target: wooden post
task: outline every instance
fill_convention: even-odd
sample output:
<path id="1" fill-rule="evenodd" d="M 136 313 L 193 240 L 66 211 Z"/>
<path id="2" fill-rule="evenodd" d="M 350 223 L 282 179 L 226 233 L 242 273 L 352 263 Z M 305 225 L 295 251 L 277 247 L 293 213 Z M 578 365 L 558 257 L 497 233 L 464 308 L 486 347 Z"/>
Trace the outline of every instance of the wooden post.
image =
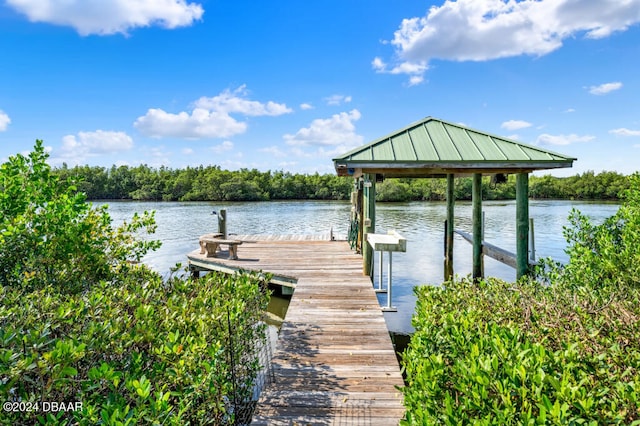
<path id="1" fill-rule="evenodd" d="M 483 277 L 482 264 L 482 174 L 477 173 L 473 175 L 472 200 L 472 218 L 473 254 L 473 266 L 472 275 L 474 280 L 478 280 Z"/>
<path id="2" fill-rule="evenodd" d="M 363 202 L 364 210 L 364 221 L 363 244 L 362 250 L 363 256 L 363 274 L 372 276 L 373 254 L 373 250 L 370 245 L 366 242 L 366 234 L 371 233 L 375 233 L 375 175 L 365 174 L 364 177 L 364 198 Z"/>
<path id="3" fill-rule="evenodd" d="M 528 274 L 529 270 L 528 258 L 529 234 L 529 219 L 528 186 L 528 173 L 520 173 L 516 175 L 516 263 L 517 266 L 516 271 L 517 280 Z"/>
<path id="4" fill-rule="evenodd" d="M 227 239 L 228 235 L 227 236 L 226 211 L 225 209 L 221 209 L 218 213 L 218 233 L 219 233 L 223 234 L 223 239 Z"/>
<path id="5" fill-rule="evenodd" d="M 363 193 L 362 180 L 358 178 L 357 183 L 357 193 L 356 212 L 358 223 L 358 233 L 356 245 L 356 252 L 362 254 L 363 236 L 364 217 L 363 198 Z"/>
<path id="6" fill-rule="evenodd" d="M 445 281 L 449 280 L 453 278 L 453 256 L 454 234 L 454 210 L 455 200 L 454 183 L 455 183 L 453 174 L 447 174 L 447 191 L 446 195 L 447 203 L 447 214 L 445 234 L 445 253 L 444 276 Z"/>

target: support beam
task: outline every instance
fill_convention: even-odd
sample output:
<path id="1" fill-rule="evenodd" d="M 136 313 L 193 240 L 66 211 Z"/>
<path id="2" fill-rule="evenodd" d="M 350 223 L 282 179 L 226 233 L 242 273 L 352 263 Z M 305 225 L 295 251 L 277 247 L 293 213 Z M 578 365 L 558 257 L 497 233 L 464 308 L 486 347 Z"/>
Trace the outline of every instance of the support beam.
<path id="1" fill-rule="evenodd" d="M 363 257 L 363 274 L 372 276 L 373 256 L 373 251 L 370 245 L 366 241 L 366 234 L 371 233 L 375 233 L 375 175 L 364 174 L 364 189 L 363 206 L 364 210 L 363 243 L 362 249 Z"/>
<path id="2" fill-rule="evenodd" d="M 521 173 L 516 175 L 516 266 L 517 280 L 529 273 L 528 255 L 529 241 L 529 203 L 528 199 L 529 195 L 528 173 Z"/>
<path id="3" fill-rule="evenodd" d="M 454 228 L 455 230 L 454 215 L 455 195 L 454 188 L 455 180 L 453 174 L 447 174 L 447 191 L 446 195 L 447 203 L 447 214 L 445 236 L 445 251 L 444 274 L 444 281 L 451 280 L 453 277 L 454 269 L 453 262 Z"/>
<path id="4" fill-rule="evenodd" d="M 472 275 L 474 280 L 478 280 L 483 277 L 482 264 L 482 174 L 477 173 L 473 175 L 472 200 L 472 217 L 473 253 L 473 266 Z"/>
<path id="5" fill-rule="evenodd" d="M 356 252 L 361 254 L 362 252 L 363 239 L 364 217 L 363 198 L 364 198 L 363 194 L 362 179 L 356 179 L 357 196 L 356 197 L 356 212 L 358 224 L 358 229 L 356 245 Z"/>

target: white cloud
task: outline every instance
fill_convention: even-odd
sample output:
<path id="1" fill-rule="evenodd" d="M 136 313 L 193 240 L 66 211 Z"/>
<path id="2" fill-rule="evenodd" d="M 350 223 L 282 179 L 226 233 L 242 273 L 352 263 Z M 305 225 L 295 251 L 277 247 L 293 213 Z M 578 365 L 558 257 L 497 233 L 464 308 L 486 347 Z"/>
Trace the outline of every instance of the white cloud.
<path id="1" fill-rule="evenodd" d="M 265 104 L 256 101 L 252 101 L 245 98 L 248 94 L 248 91 L 245 84 L 232 92 L 228 88 L 220 94 L 212 98 L 202 97 L 193 103 L 196 108 L 227 113 L 239 113 L 248 116 L 276 116 L 292 112 L 293 111 L 284 104 L 280 104 L 270 101 Z"/>
<path id="2" fill-rule="evenodd" d="M 189 112 L 170 113 L 160 109 L 149 109 L 145 115 L 140 117 L 135 121 L 134 126 L 144 135 L 155 138 L 172 137 L 191 139 L 216 138 L 224 138 L 245 132 L 248 124 L 235 118 L 230 115 L 235 114 L 246 116 L 275 116 L 293 112 L 284 104 L 275 103 L 271 101 L 264 103 L 247 99 L 248 92 L 244 85 L 233 91 L 227 90 L 214 97 L 202 97 L 194 102 L 194 109 Z"/>
<path id="3" fill-rule="evenodd" d="M 272 146 L 268 147 L 259 149 L 259 153 L 260 152 L 266 153 L 278 158 L 286 157 L 287 155 L 286 153 L 276 146 Z"/>
<path id="4" fill-rule="evenodd" d="M 338 94 L 334 94 L 323 99 L 327 104 L 328 105 L 333 105 L 337 106 L 342 104 L 345 103 L 349 103 L 352 101 L 352 97 Z"/>
<path id="5" fill-rule="evenodd" d="M 393 67 L 389 68 L 388 64 L 384 62 L 381 58 L 377 57 L 372 61 L 372 66 L 375 71 L 379 73 L 394 74 L 405 74 L 409 75 L 409 85 L 411 86 L 419 84 L 424 81 L 424 74 L 429 68 L 426 62 L 422 61 L 418 63 L 403 62 Z"/>
<path id="6" fill-rule="evenodd" d="M 527 128 L 532 126 L 532 124 L 526 121 L 520 120 L 511 120 L 504 122 L 501 124 L 501 128 L 512 131 Z"/>
<path id="7" fill-rule="evenodd" d="M 194 21 L 200 20 L 204 12 L 201 4 L 180 0 L 34 0 L 7 0 L 6 3 L 15 10 L 27 16 L 31 22 L 43 22 L 52 24 L 72 27 L 81 35 L 85 36 L 90 34 L 107 35 L 119 33 L 127 34 L 128 30 L 156 25 L 169 29 L 192 25 Z"/>
<path id="8" fill-rule="evenodd" d="M 596 95 L 603 95 L 619 89 L 624 85 L 620 82 L 610 82 L 612 83 L 607 83 L 596 86 L 589 86 L 589 93 Z"/>
<path id="9" fill-rule="evenodd" d="M 629 26 L 640 22 L 640 0 L 493 0 L 447 0 L 440 6 L 432 6 L 423 17 L 414 17 L 403 20 L 390 43 L 395 47 L 396 64 L 389 66 L 380 58 L 375 58 L 371 64 L 375 71 L 396 74 L 408 74 L 412 80 L 418 80 L 428 68 L 428 63 L 434 59 L 457 61 L 482 61 L 524 55 L 542 56 L 560 48 L 566 38 L 583 34 L 587 38 L 604 38 L 617 31 L 625 31 Z"/>
<path id="10" fill-rule="evenodd" d="M 183 112 L 176 114 L 166 112 L 161 109 L 149 109 L 145 116 L 139 117 L 133 125 L 144 135 L 156 138 L 172 137 L 192 139 L 227 137 L 246 132 L 247 123 L 238 121 L 226 113 L 197 108 L 189 113 Z"/>
<path id="11" fill-rule="evenodd" d="M 61 162 L 67 162 L 73 164 L 78 164 L 84 161 L 88 158 L 106 154 L 110 154 L 130 150 L 134 144 L 132 138 L 123 132 L 97 130 L 93 132 L 80 132 L 76 135 L 67 135 L 62 138 L 62 145 L 59 155 L 56 156 L 55 160 Z"/>
<path id="12" fill-rule="evenodd" d="M 610 134 L 614 134 L 618 136 L 640 136 L 640 130 L 633 130 L 625 128 L 620 128 L 616 129 L 613 129 L 609 131 Z"/>
<path id="13" fill-rule="evenodd" d="M 211 148 L 212 151 L 217 154 L 221 154 L 224 152 L 230 151 L 234 148 L 234 144 L 230 141 L 224 141 L 223 143 L 212 147 Z"/>
<path id="14" fill-rule="evenodd" d="M 564 111 L 562 112 L 567 113 L 572 113 L 576 111 L 574 108 L 569 108 Z"/>
<path id="15" fill-rule="evenodd" d="M 303 103 L 300 105 L 300 109 L 303 110 L 309 110 L 314 108 L 313 105 L 312 105 L 308 103 Z"/>
<path id="16" fill-rule="evenodd" d="M 190 155 L 194 154 L 194 150 L 191 148 L 183 148 L 181 152 L 185 155 Z"/>
<path id="17" fill-rule="evenodd" d="M 292 168 L 298 165 L 298 162 L 294 161 L 286 161 L 278 163 L 278 167 L 279 167 L 284 170 L 287 170 Z"/>
<path id="18" fill-rule="evenodd" d="M 0 111 L 0 131 L 6 131 L 8 127 L 8 126 L 11 122 L 11 120 L 9 116 L 1 110 Z"/>
<path id="19" fill-rule="evenodd" d="M 584 142 L 588 142 L 596 138 L 590 135 L 579 136 L 575 134 L 565 135 L 559 135 L 541 134 L 537 139 L 537 143 L 547 144 L 548 145 L 569 145 L 575 143 Z"/>
<path id="20" fill-rule="evenodd" d="M 309 127 L 302 128 L 293 135 L 285 133 L 284 138 L 287 144 L 295 146 L 332 146 L 347 145 L 351 146 L 361 144 L 363 140 L 362 136 L 356 133 L 354 122 L 361 118 L 361 113 L 356 109 L 351 111 L 334 114 L 331 118 L 325 119 L 317 119 L 312 121 Z"/>

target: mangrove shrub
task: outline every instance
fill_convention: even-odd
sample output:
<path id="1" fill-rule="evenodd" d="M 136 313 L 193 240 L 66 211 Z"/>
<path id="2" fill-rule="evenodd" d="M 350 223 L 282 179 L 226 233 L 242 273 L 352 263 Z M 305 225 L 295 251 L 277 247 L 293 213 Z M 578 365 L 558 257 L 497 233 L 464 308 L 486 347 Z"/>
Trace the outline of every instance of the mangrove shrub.
<path id="1" fill-rule="evenodd" d="M 594 224 L 578 212 L 573 212 L 565 232 L 570 259 L 566 266 L 545 260 L 536 276 L 513 284 L 491 278 L 476 284 L 467 279 L 449 281 L 441 287 L 424 286 L 415 289 L 418 299 L 413 322 L 416 331 L 403 358 L 408 386 L 403 390 L 407 412 L 404 424 L 473 424 L 492 425 L 525 424 L 640 424 L 640 176 L 634 175 L 624 204 L 615 215 L 601 224 Z"/>
<path id="2" fill-rule="evenodd" d="M 156 228 L 153 215 L 136 216 L 130 222 L 114 228 L 106 208 L 92 208 L 71 181 L 52 175 L 42 142 L 38 140 L 31 154 L 13 156 L 0 169 L 0 399 L 3 403 L 0 424 L 11 425 L 56 424 L 68 425 L 207 424 L 236 424 L 254 396 L 254 384 L 261 366 L 259 352 L 265 337 L 265 327 L 261 320 L 268 300 L 264 277 L 245 274 L 236 276 L 211 274 L 197 281 L 173 276 L 166 279 L 139 262 L 148 251 L 158 246 L 157 242 L 141 238 L 144 231 L 151 232 Z"/>

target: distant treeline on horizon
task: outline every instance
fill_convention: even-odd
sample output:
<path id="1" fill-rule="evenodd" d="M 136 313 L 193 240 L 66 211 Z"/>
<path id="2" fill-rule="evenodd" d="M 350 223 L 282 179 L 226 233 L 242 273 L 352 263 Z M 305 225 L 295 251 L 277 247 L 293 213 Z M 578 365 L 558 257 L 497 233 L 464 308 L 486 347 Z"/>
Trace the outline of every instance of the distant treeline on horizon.
<path id="1" fill-rule="evenodd" d="M 113 166 L 109 168 L 97 166 L 77 166 L 70 168 L 65 165 L 52 171 L 62 179 L 74 181 L 78 191 L 84 192 L 88 200 L 238 201 L 296 200 L 344 200 L 349 198 L 354 186 L 353 179 L 330 174 L 294 174 L 282 171 L 270 171 L 262 172 L 255 169 L 223 170 L 218 166 L 187 167 L 183 169 L 153 168 L 146 165 L 134 166 Z M 598 174 L 589 171 L 584 173 L 562 178 L 549 175 L 539 176 L 531 175 L 529 182 L 530 197 L 537 199 L 573 199 L 618 201 L 630 185 L 629 177 L 619 173 L 606 171 Z M 425 179 L 393 178 L 376 184 L 376 200 L 383 202 L 422 201 L 440 201 L 446 199 L 446 179 Z M 489 177 L 483 178 L 483 198 L 487 200 L 502 200 L 515 199 L 515 176 L 511 175 L 504 183 L 494 183 Z M 472 178 L 458 178 L 455 185 L 455 199 L 470 200 L 472 191 Z"/>

